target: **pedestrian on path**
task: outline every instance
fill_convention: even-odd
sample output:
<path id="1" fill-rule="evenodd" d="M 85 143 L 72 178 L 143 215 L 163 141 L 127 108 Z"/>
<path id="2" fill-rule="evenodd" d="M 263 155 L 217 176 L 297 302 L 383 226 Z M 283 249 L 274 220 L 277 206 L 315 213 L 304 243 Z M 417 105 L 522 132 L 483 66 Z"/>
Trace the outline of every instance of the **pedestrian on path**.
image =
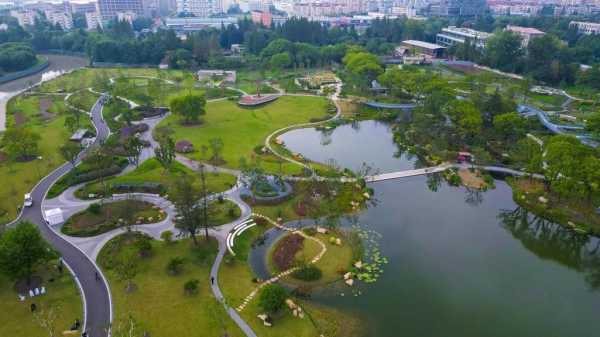
<path id="1" fill-rule="evenodd" d="M 214 285 L 214 276 L 211 276 L 211 285 Z"/>
<path id="2" fill-rule="evenodd" d="M 100 281 L 100 277 L 98 272 L 96 271 L 95 273 L 95 277 L 96 281 Z"/>

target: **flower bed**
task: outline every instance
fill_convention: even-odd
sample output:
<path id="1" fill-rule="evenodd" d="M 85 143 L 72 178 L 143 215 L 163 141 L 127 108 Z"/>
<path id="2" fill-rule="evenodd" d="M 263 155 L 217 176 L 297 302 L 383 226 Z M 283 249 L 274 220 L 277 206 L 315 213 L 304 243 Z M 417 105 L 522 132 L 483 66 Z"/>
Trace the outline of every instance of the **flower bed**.
<path id="1" fill-rule="evenodd" d="M 272 259 L 274 264 L 279 271 L 283 271 L 288 269 L 294 266 L 295 262 L 295 257 L 296 253 L 302 249 L 303 245 L 304 238 L 297 234 L 293 234 L 285 237 L 280 240 L 275 247 L 273 252 Z"/>

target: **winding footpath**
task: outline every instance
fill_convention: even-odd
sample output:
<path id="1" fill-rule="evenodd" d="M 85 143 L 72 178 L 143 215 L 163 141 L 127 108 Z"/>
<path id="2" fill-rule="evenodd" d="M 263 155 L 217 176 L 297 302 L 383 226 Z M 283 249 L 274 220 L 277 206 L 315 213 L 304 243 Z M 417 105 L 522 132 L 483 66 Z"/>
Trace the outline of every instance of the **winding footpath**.
<path id="1" fill-rule="evenodd" d="M 52 185 L 74 167 L 69 163 L 65 163 L 38 182 L 31 192 L 33 207 L 24 208 L 15 221 L 8 225 L 13 225 L 20 221 L 30 221 L 38 226 L 44 238 L 60 253 L 65 264 L 74 275 L 76 281 L 81 291 L 84 309 L 83 330 L 88 332 L 89 337 L 103 337 L 109 335 L 109 331 L 112 320 L 112 303 L 108 283 L 96 263 L 81 250 L 68 241 L 54 228 L 47 223 L 42 212 L 47 194 Z M 97 130 L 97 136 L 93 145 L 98 145 L 106 139 L 110 132 L 102 117 L 104 95 L 97 100 L 91 111 L 92 121 Z M 81 153 L 77 160 L 76 165 L 81 162 Z M 101 276 L 100 280 L 96 280 L 96 273 Z"/>
<path id="2" fill-rule="evenodd" d="M 94 237 L 73 237 L 62 234 L 59 229 L 48 225 L 44 218 L 44 210 L 60 207 L 67 218 L 84 209 L 97 200 L 81 200 L 75 197 L 74 193 L 81 185 L 71 187 L 56 198 L 46 200 L 47 192 L 54 183 L 74 167 L 69 163 L 65 163 L 40 181 L 31 192 L 34 203 L 34 207 L 24 208 L 17 218 L 11 225 L 24 220 L 37 224 L 43 236 L 62 256 L 65 264 L 73 274 L 81 291 L 84 308 L 84 329 L 92 337 L 103 337 L 110 336 L 110 325 L 113 319 L 112 300 L 108 283 L 95 261 L 102 247 L 113 238 L 126 232 L 126 228 L 118 228 Z M 218 273 L 220 265 L 227 251 L 227 237 L 236 227 L 252 217 L 262 217 L 274 226 L 295 233 L 296 229 L 284 227 L 276 222 L 259 214 L 253 214 L 251 208 L 241 199 L 242 184 L 241 171 L 203 164 L 177 154 L 176 160 L 191 169 L 198 170 L 200 165 L 204 165 L 209 171 L 230 174 L 238 177 L 238 183 L 228 191 L 220 193 L 224 198 L 233 202 L 241 209 L 241 216 L 235 221 L 210 229 L 208 234 L 218 241 L 219 250 L 210 272 L 210 277 L 215 281 L 210 285 L 214 295 L 224 306 L 229 317 L 234 320 L 247 337 L 256 337 L 255 331 L 238 315 L 254 297 L 263 286 L 277 281 L 295 270 L 288 270 L 262 283 L 249 294 L 236 309 L 228 306 L 219 285 Z M 131 226 L 132 230 L 142 232 L 158 240 L 164 231 L 172 231 L 178 239 L 187 235 L 174 227 L 173 220 L 176 216 L 176 209 L 170 201 L 158 195 L 141 193 L 133 193 L 112 196 L 107 202 L 119 201 L 131 197 L 154 204 L 166 213 L 165 219 L 157 223 Z M 266 138 L 265 145 L 274 155 L 284 160 L 311 170 L 313 177 L 284 177 L 289 180 L 324 179 L 336 179 L 347 182 L 355 181 L 355 178 L 325 178 L 317 176 L 309 165 L 280 154 L 271 147 L 272 138 L 286 131 L 296 128 L 316 126 L 339 118 L 342 112 L 338 101 L 342 86 L 341 81 L 335 84 L 336 91 L 330 96 L 336 107 L 336 114 L 326 121 L 293 125 L 275 131 Z M 447 164 L 426 168 L 387 173 L 365 177 L 365 181 L 372 182 L 435 173 L 451 168 L 472 167 L 468 165 Z M 101 95 L 89 113 L 98 134 L 93 145 L 99 145 L 110 135 L 110 131 L 102 116 L 102 109 L 107 95 L 89 90 Z M 142 134 L 142 139 L 148 141 L 150 145 L 142 151 L 139 161 L 141 163 L 154 156 L 154 150 L 159 144 L 152 138 L 152 131 L 167 115 L 160 117 L 142 120 L 149 125 L 149 130 Z M 486 166 L 481 168 L 490 171 L 521 175 L 525 173 L 501 167 Z M 311 262 L 316 263 L 327 251 L 326 244 L 309 236 L 309 238 L 318 241 L 322 249 Z M 121 175 L 134 169 L 131 164 Z M 75 164 L 81 163 L 81 153 Z M 64 101 L 68 101 L 71 94 L 67 94 Z M 219 194 L 209 196 L 212 201 Z M 96 280 L 96 275 L 101 275 L 100 280 Z"/>
<path id="3" fill-rule="evenodd" d="M 311 240 L 317 243 L 321 248 L 318 254 L 311 259 L 310 264 L 315 264 L 322 258 L 327 251 L 326 245 L 320 240 L 313 236 L 307 235 L 300 229 L 285 226 L 264 215 L 253 213 L 253 217 L 258 218 L 262 218 L 278 229 L 294 234 L 302 236 L 304 239 Z M 281 272 L 280 273 L 261 283 L 244 299 L 242 304 L 235 309 L 239 312 L 243 311 L 247 305 L 258 293 L 262 288 L 270 284 L 277 282 L 282 278 L 294 272 L 300 268 L 296 266 Z"/>
<path id="4" fill-rule="evenodd" d="M 269 151 L 271 153 L 277 157 L 283 160 L 300 166 L 309 170 L 315 175 L 314 171 L 312 169 L 309 165 L 288 157 L 279 153 L 274 149 L 272 148 L 271 143 L 273 138 L 285 132 L 293 129 L 302 128 L 312 127 L 336 120 L 340 117 L 342 112 L 341 107 L 339 104 L 339 96 L 342 90 L 343 83 L 338 79 L 338 81 L 335 85 L 335 92 L 329 97 L 334 103 L 336 107 L 336 114 L 330 118 L 326 120 L 312 123 L 305 123 L 297 124 L 285 127 L 277 130 L 268 135 L 265 141 L 265 146 Z M 292 94 L 285 94 L 292 96 L 314 96 L 323 97 L 316 95 Z"/>

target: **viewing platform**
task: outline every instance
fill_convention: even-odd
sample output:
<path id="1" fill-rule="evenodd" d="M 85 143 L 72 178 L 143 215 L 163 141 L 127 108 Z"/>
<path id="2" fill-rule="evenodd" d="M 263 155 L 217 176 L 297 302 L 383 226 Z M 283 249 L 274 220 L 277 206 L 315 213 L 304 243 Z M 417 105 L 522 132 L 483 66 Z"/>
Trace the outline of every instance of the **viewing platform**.
<path id="1" fill-rule="evenodd" d="M 258 106 L 275 100 L 279 98 L 281 96 L 278 94 L 275 94 L 271 95 L 248 95 L 242 96 L 238 102 L 239 106 Z"/>

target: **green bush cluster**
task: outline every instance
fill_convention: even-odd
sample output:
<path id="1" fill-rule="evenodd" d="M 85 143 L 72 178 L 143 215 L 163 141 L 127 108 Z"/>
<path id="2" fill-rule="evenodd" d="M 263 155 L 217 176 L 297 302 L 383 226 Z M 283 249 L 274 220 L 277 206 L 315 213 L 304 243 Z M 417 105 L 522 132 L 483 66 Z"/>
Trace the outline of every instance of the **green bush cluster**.
<path id="1" fill-rule="evenodd" d="M 313 264 L 310 264 L 302 266 L 299 269 L 292 273 L 292 277 L 293 277 L 299 280 L 306 281 L 314 281 L 319 280 L 322 276 L 322 271 L 317 267 Z"/>
<path id="2" fill-rule="evenodd" d="M 264 310 L 269 313 L 274 313 L 278 311 L 284 307 L 285 301 L 287 297 L 287 293 L 285 289 L 280 285 L 276 284 L 269 284 L 264 287 L 261 291 L 259 297 L 259 306 Z"/>

